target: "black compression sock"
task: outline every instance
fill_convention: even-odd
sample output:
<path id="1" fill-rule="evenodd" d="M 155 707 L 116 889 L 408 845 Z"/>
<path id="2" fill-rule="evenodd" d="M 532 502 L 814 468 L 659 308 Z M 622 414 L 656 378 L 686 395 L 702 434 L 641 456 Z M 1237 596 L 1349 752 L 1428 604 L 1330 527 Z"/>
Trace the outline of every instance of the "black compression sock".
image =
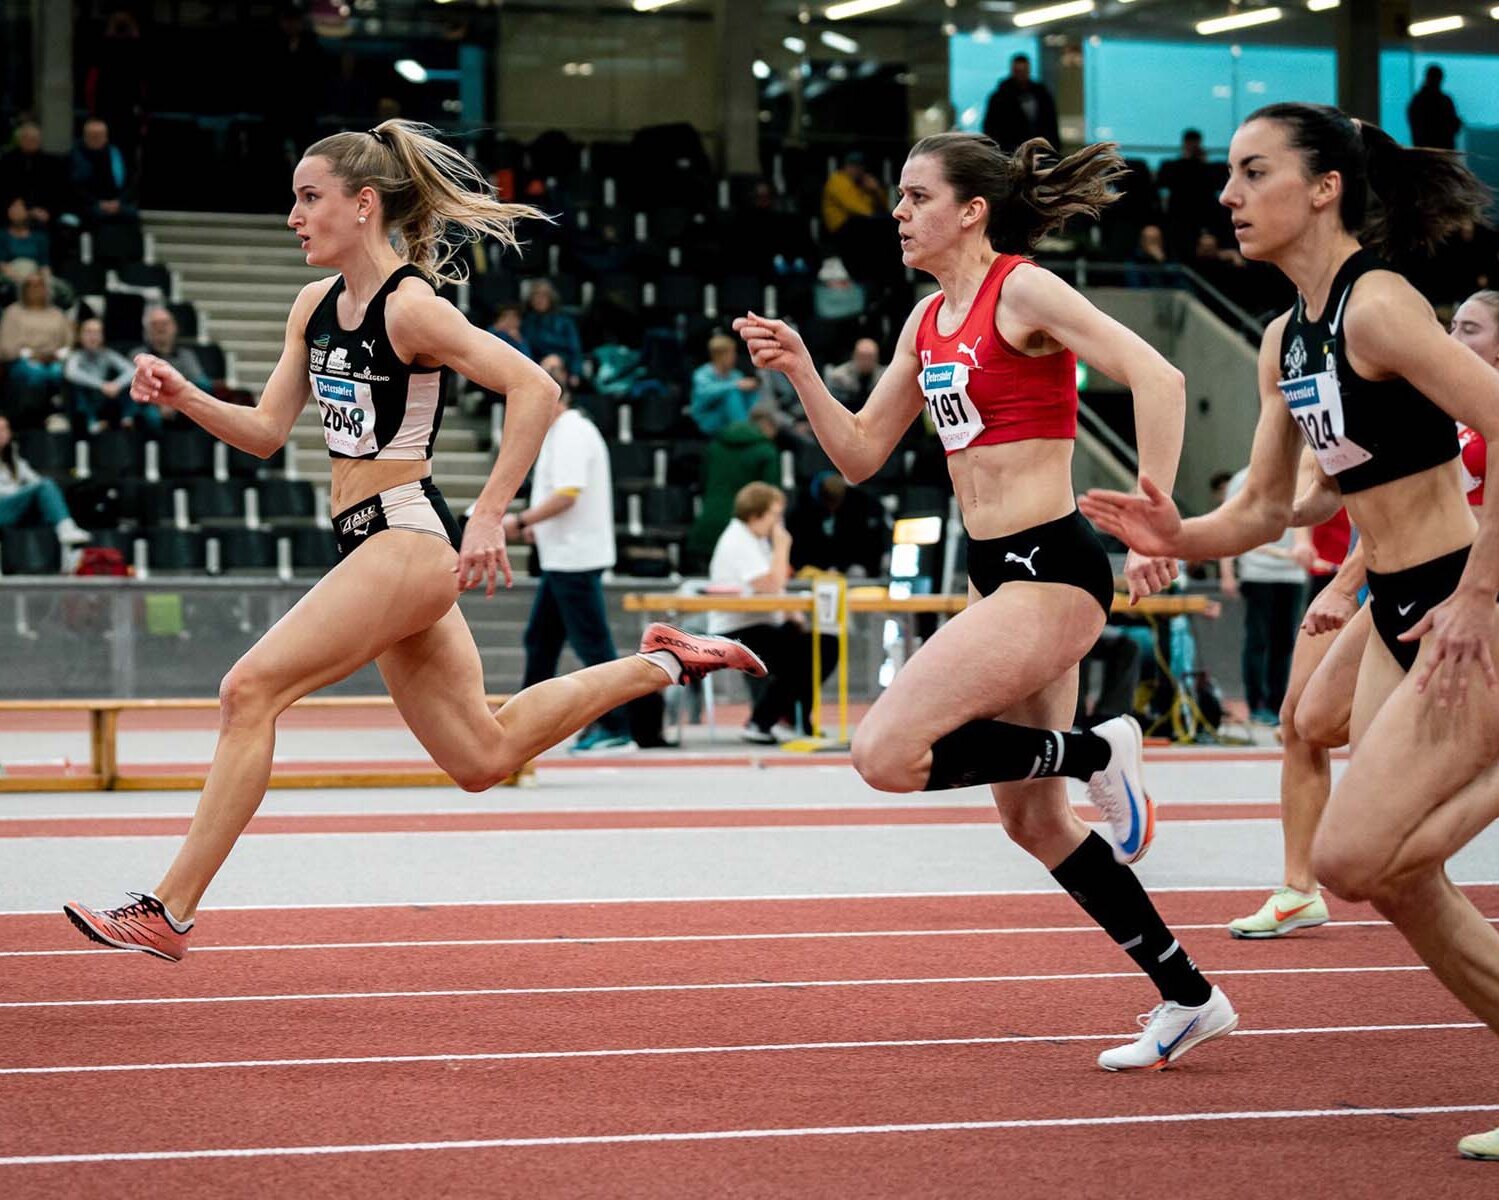
<path id="1" fill-rule="evenodd" d="M 1112 753 L 1108 742 L 1094 733 L 1045 730 L 994 720 L 975 720 L 965 724 L 938 739 L 931 748 L 932 762 L 925 790 L 941 790 L 982 784 L 1061 776 L 1085 780 L 1106 766 Z"/>
<path id="2" fill-rule="evenodd" d="M 1162 920 L 1131 868 L 1117 863 L 1107 842 L 1093 832 L 1051 874 L 1090 916 L 1119 944 L 1156 985 L 1163 999 L 1196 1008 L 1209 1000 L 1212 988 Z"/>

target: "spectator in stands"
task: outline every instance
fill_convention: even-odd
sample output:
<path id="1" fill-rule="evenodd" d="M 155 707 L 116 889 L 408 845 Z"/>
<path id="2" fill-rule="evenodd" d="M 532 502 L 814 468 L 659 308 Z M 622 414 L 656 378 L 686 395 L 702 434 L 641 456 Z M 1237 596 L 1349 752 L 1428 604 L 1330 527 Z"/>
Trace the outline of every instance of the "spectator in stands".
<path id="1" fill-rule="evenodd" d="M 489 328 L 491 332 L 515 349 L 529 358 L 534 358 L 530 344 L 522 329 L 522 318 L 523 306 L 517 303 L 507 302 L 499 305 Z"/>
<path id="2" fill-rule="evenodd" d="M 778 206 L 775 191 L 768 181 L 762 179 L 756 182 L 747 206 L 741 207 L 735 218 L 734 237 L 725 249 L 732 265 L 764 279 L 787 276 L 805 276 L 811 273 L 816 251 L 803 221 Z"/>
<path id="3" fill-rule="evenodd" d="M 1168 194 L 1165 202 L 1167 247 L 1172 257 L 1183 262 L 1191 257 L 1198 233 L 1205 229 L 1224 235 L 1229 228 L 1218 196 L 1227 180 L 1228 164 L 1208 162 L 1200 130 L 1188 127 L 1182 135 L 1179 158 L 1162 162 L 1157 175 L 1157 186 Z"/>
<path id="4" fill-rule="evenodd" d="M 8 365 L 4 406 L 18 428 L 41 427 L 54 412 L 53 397 L 60 391 L 63 375 L 63 360 L 73 342 L 73 325 L 64 311 L 50 302 L 48 280 L 42 272 L 35 272 L 22 283 L 19 300 L 6 307 L 0 318 L 0 361 Z"/>
<path id="5" fill-rule="evenodd" d="M 0 194 L 7 196 L 20 195 L 25 201 L 31 221 L 40 226 L 47 226 L 62 214 L 66 189 L 66 167 L 62 157 L 43 152 L 41 128 L 34 121 L 24 120 L 15 127 L 13 147 L 0 156 Z"/>
<path id="6" fill-rule="evenodd" d="M 293 166 L 304 148 L 316 138 L 316 115 L 326 109 L 323 100 L 324 84 L 330 74 L 325 56 L 305 14 L 292 4 L 285 4 L 277 15 L 278 28 L 260 65 L 265 78 L 276 80 L 276 87 L 266 89 L 260 101 L 270 133 Z"/>
<path id="7" fill-rule="evenodd" d="M 1273 727 L 1279 724 L 1279 712 L 1285 696 L 1297 628 L 1303 612 L 1307 574 L 1296 558 L 1298 541 L 1309 542 L 1310 532 L 1304 529 L 1287 529 L 1280 540 L 1237 557 L 1220 560 L 1221 585 L 1225 596 L 1243 596 L 1245 625 L 1241 664 L 1251 721 Z M 1243 489 L 1248 473 L 1247 466 L 1231 476 L 1224 493 L 1227 501 Z"/>
<path id="8" fill-rule="evenodd" d="M 867 576 L 881 575 L 885 554 L 889 546 L 890 530 L 883 507 L 873 496 L 857 487 L 850 486 L 836 471 L 821 471 L 812 479 L 806 496 L 799 501 L 786 521 L 793 538 L 792 566 L 798 569 L 808 566 Z"/>
<path id="9" fill-rule="evenodd" d="M 690 406 L 691 415 L 701 432 L 711 438 L 728 426 L 747 419 L 761 385 L 755 376 L 746 376 L 737 366 L 738 343 L 724 334 L 715 334 L 708 342 L 709 361 L 699 366 L 693 373 Z"/>
<path id="10" fill-rule="evenodd" d="M 842 165 L 830 175 L 824 186 L 821 205 L 823 229 L 830 244 L 855 279 L 867 279 L 881 274 L 881 262 L 894 243 L 894 221 L 889 212 L 889 197 L 883 185 L 866 167 L 863 154 L 852 152 L 845 156 Z"/>
<path id="11" fill-rule="evenodd" d="M 750 410 L 748 419 L 732 423 L 722 428 L 704 450 L 702 464 L 702 506 L 685 539 L 686 569 L 694 573 L 705 568 L 721 533 L 732 519 L 736 498 L 743 487 L 750 482 L 776 483 L 780 475 L 779 457 L 775 441 L 778 430 L 777 408 L 761 399 Z"/>
<path id="12" fill-rule="evenodd" d="M 1012 57 L 1009 76 L 1000 81 L 988 101 L 982 127 L 983 133 L 992 139 L 1007 153 L 1012 153 L 1024 142 L 1035 137 L 1042 137 L 1055 149 L 1060 149 L 1060 137 L 1055 101 L 1046 86 L 1032 78 L 1031 61 L 1028 55 L 1019 52 Z"/>
<path id="13" fill-rule="evenodd" d="M 129 356 L 133 361 L 138 354 L 150 354 L 162 359 L 178 370 L 192 385 L 206 391 L 212 391 L 214 383 L 194 351 L 190 348 L 179 343 L 177 322 L 170 310 L 161 306 L 147 307 L 143 317 L 144 343 L 131 351 Z M 164 415 L 162 409 L 154 404 L 140 407 L 139 414 L 147 428 L 159 431 Z M 177 420 L 178 414 L 173 410 L 166 410 L 164 419 Z"/>
<path id="14" fill-rule="evenodd" d="M 92 227 L 105 222 L 135 218 L 136 212 L 131 200 L 132 182 L 124 156 L 118 147 L 111 144 L 108 123 L 97 117 L 90 117 L 84 123 L 81 137 L 72 153 L 72 181 L 79 211 L 85 225 Z"/>
<path id="15" fill-rule="evenodd" d="M 0 234 L 0 270 L 16 284 L 39 270 L 46 272 L 50 265 L 50 239 L 47 233 L 34 223 L 23 196 L 16 194 L 7 202 L 5 211 L 6 223 Z"/>
<path id="16" fill-rule="evenodd" d="M 1440 89 L 1445 73 L 1439 65 L 1433 64 L 1427 67 L 1422 87 L 1413 96 L 1407 107 L 1407 115 L 1413 146 L 1453 150 L 1463 124 L 1456 111 L 1454 101 Z"/>
<path id="17" fill-rule="evenodd" d="M 10 421 L 0 414 L 0 527 L 23 524 L 34 514 L 53 527 L 59 540 L 66 546 L 82 544 L 90 541 L 90 535 L 76 524 L 69 511 L 60 488 L 54 481 L 41 477 L 16 451 Z"/>
<path id="18" fill-rule="evenodd" d="M 758 653 L 768 669 L 766 684 L 742 733 L 744 741 L 773 745 L 793 732 L 783 726 L 799 712 L 802 731 L 811 732 L 811 635 L 800 623 L 746 613 L 709 613 L 709 632 L 729 634 Z M 782 592 L 791 575 L 791 537 L 784 524 L 785 498 L 781 490 L 763 481 L 746 484 L 735 498 L 734 517 L 717 540 L 710 566 L 710 580 L 716 584 L 737 586 L 752 594 Z M 838 663 L 837 637 L 823 633 L 821 649 L 822 679 L 826 679 Z"/>
<path id="19" fill-rule="evenodd" d="M 601 574 L 616 563 L 613 492 L 609 455 L 604 439 L 592 422 L 571 407 L 570 393 L 565 387 L 559 394 L 555 416 L 545 436 L 533 470 L 529 504 L 522 512 L 506 514 L 503 521 L 507 540 L 534 543 L 541 574 L 524 637 L 526 655 L 524 687 L 555 677 L 563 644 L 569 645 L 585 667 L 612 661 L 618 656 L 609 626 Z M 577 752 L 633 749 L 627 710 L 621 706 L 606 713 L 581 734 L 573 749 Z"/>
<path id="20" fill-rule="evenodd" d="M 133 427 L 136 408 L 128 393 L 135 370 L 130 361 L 104 344 L 104 326 L 100 318 L 88 318 L 79 325 L 78 346 L 69 353 L 64 364 L 64 377 L 67 387 L 69 417 L 75 437 L 83 437 L 112 425 L 122 428 Z"/>
<path id="21" fill-rule="evenodd" d="M 846 362 L 828 367 L 825 372 L 825 381 L 830 392 L 843 404 L 853 412 L 860 412 L 873 389 L 885 372 L 886 367 L 880 361 L 879 344 L 873 338 L 861 338 L 854 345 L 851 358 Z"/>
<path id="22" fill-rule="evenodd" d="M 577 324 L 573 318 L 559 308 L 556 289 L 548 279 L 537 279 L 531 287 L 521 325 L 523 336 L 530 346 L 532 355 L 538 361 L 551 354 L 560 354 L 566 364 L 570 386 L 576 388 L 582 372 L 582 346 Z"/>
<path id="23" fill-rule="evenodd" d="M 1198 235 L 1195 241 L 1191 265 L 1194 271 L 1209 284 L 1235 302 L 1245 304 L 1247 300 L 1248 283 L 1245 261 L 1236 249 L 1223 248 L 1215 234 L 1204 229 Z"/>
<path id="24" fill-rule="evenodd" d="M 86 109 L 116 131 L 116 141 L 125 156 L 134 161 L 142 130 L 146 99 L 146 80 L 147 62 L 142 49 L 141 29 L 136 17 L 129 9 L 121 7 L 112 11 L 106 21 L 102 37 L 94 48 L 93 60 L 85 75 L 82 96 Z M 280 77 L 267 75 L 280 86 Z"/>
<path id="25" fill-rule="evenodd" d="M 1135 712 L 1134 698 L 1140 679 L 1144 653 L 1139 642 L 1123 628 L 1111 622 L 1105 624 L 1098 640 L 1085 656 L 1080 665 L 1080 678 L 1074 725 L 1083 728 L 1091 728 L 1112 718 Z M 1095 663 L 1101 664 L 1101 678 L 1098 694 L 1090 708 L 1088 702 L 1090 666 Z"/>

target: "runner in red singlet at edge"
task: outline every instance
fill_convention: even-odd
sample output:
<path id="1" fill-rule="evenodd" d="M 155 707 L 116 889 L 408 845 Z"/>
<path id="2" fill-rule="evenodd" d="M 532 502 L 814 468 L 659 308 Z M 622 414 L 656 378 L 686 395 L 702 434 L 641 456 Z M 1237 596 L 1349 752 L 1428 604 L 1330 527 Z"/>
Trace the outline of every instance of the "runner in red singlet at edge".
<path id="1" fill-rule="evenodd" d="M 1128 864 L 1143 856 L 1153 836 L 1154 813 L 1142 783 L 1141 732 L 1131 717 L 1116 718 L 1089 732 L 1071 732 L 1080 662 L 1102 631 L 1113 597 L 1113 575 L 1103 544 L 1075 508 L 1071 469 L 1077 414 L 1076 356 L 1128 386 L 1133 393 L 1142 472 L 1174 481 L 1184 430 L 1184 383 L 1181 374 L 1139 338 L 1023 255 L 1075 213 L 1095 213 L 1115 197 L 1108 185 L 1124 169 L 1113 145 L 1093 145 L 1048 166 L 1052 148 L 1037 138 L 1007 156 L 987 137 L 951 132 L 918 141 L 903 168 L 897 208 L 904 264 L 934 275 L 942 290 L 918 304 L 906 322 L 889 368 L 859 414 L 850 412 L 829 394 L 799 335 L 784 323 L 751 314 L 734 322 L 758 366 L 783 371 L 795 387 L 819 441 L 843 475 L 856 483 L 878 470 L 925 407 L 941 438 L 967 534 L 970 604 L 915 652 L 857 729 L 853 762 L 863 780 L 881 791 L 904 792 L 991 784 L 1004 826 L 1148 975 L 1162 996 L 1138 1041 L 1103 1052 L 1098 1064 L 1111 1071 L 1159 1067 L 1235 1026 L 1238 1016 L 1222 991 L 1207 982 L 1163 922 Z M 1164 587 L 1175 574 L 1176 561 L 1131 555 L 1126 568 L 1132 600 Z M 1114 846 L 1090 831 L 1068 805 L 1063 775 L 1087 782 L 1089 797 L 1110 821 Z"/>

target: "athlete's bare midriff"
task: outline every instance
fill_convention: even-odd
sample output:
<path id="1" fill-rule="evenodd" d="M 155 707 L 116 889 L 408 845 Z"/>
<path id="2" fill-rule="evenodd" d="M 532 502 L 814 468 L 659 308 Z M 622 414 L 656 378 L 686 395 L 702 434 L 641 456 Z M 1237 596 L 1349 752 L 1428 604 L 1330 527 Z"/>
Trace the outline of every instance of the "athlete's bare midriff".
<path id="1" fill-rule="evenodd" d="M 948 456 L 947 464 L 965 528 L 974 539 L 990 539 L 1014 533 L 1066 516 L 1076 507 L 1072 481 L 1073 441 L 1060 439 L 1032 439 L 1023 441 L 969 447 Z"/>
<path id="2" fill-rule="evenodd" d="M 335 514 L 375 494 L 397 486 L 427 478 L 431 473 L 431 460 L 424 460 L 332 459 L 331 511 Z"/>
<path id="3" fill-rule="evenodd" d="M 1346 504 L 1351 521 L 1357 526 L 1369 569 L 1387 575 L 1438 558 L 1472 543 L 1478 527 L 1464 491 L 1458 457 L 1448 462 L 1346 497 Z"/>

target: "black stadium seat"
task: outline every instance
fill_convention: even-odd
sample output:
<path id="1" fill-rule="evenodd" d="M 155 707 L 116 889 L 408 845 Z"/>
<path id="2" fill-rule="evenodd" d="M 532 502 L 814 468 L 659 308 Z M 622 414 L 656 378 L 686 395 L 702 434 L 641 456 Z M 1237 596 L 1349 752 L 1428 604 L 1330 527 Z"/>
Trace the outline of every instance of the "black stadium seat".
<path id="1" fill-rule="evenodd" d="M 153 572 L 200 571 L 206 567 L 206 541 L 202 531 L 164 527 L 159 527 L 147 531 L 144 535 L 147 545 L 147 563 Z"/>
<path id="2" fill-rule="evenodd" d="M 21 457 L 41 474 L 49 476 L 64 476 L 72 470 L 75 458 L 72 438 L 66 433 L 52 433 L 39 430 L 25 430 L 16 435 L 17 449 Z"/>
<path id="3" fill-rule="evenodd" d="M 262 520 L 310 519 L 314 514 L 314 492 L 311 484 L 307 481 L 281 478 L 269 478 L 256 481 L 254 485 L 258 495 L 259 513 Z"/>
<path id="4" fill-rule="evenodd" d="M 174 478 L 205 476 L 212 474 L 215 439 L 195 426 L 163 429 L 158 439 L 160 451 L 160 470 L 162 475 Z"/>
<path id="5" fill-rule="evenodd" d="M 238 522 L 243 520 L 245 508 L 244 502 L 245 484 L 238 480 L 224 481 L 200 478 L 186 481 L 190 519 L 196 524 Z"/>
<path id="6" fill-rule="evenodd" d="M 224 528 L 215 531 L 210 536 L 217 539 L 219 547 L 220 570 L 264 570 L 276 567 L 276 542 L 272 534 L 265 529 Z"/>
<path id="7" fill-rule="evenodd" d="M 107 430 L 92 436 L 89 440 L 89 469 L 93 476 L 103 478 L 130 478 L 139 479 L 143 474 L 143 447 L 140 440 L 133 431 Z"/>
<path id="8" fill-rule="evenodd" d="M 338 560 L 335 535 L 332 529 L 319 526 L 294 526 L 276 530 L 276 538 L 286 538 L 290 541 L 292 560 L 295 568 L 306 570 L 325 570 L 335 565 Z"/>
<path id="9" fill-rule="evenodd" d="M 8 526 L 0 529 L 0 571 L 7 575 L 48 575 L 58 573 L 61 565 L 61 549 L 53 530 L 47 527 L 24 527 Z"/>

